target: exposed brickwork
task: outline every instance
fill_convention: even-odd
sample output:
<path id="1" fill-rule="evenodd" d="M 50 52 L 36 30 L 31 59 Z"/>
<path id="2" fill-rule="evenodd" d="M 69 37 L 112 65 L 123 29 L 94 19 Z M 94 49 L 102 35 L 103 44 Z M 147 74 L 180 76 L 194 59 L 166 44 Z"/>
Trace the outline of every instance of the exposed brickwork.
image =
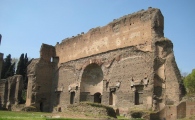
<path id="1" fill-rule="evenodd" d="M 16 105 L 20 103 L 22 98 L 21 99 L 22 95 L 23 83 L 23 79 L 21 75 L 15 75 L 11 77 L 9 77 L 6 79 L 4 79 L 0 80 L 0 90 L 1 100 L 0 98 L 1 104 L 1 109 L 3 109 L 7 108 L 8 109 L 12 109 L 10 108 L 12 104 L 16 104 Z"/>
<path id="2" fill-rule="evenodd" d="M 105 26 L 91 29 L 85 34 L 83 33 L 74 37 L 66 39 L 54 46 L 43 44 L 40 51 L 41 58 L 32 61 L 28 68 L 28 75 L 29 79 L 26 106 L 34 105 L 44 111 L 53 111 L 54 108 L 60 108 L 60 111 L 65 111 L 68 105 L 78 103 L 82 101 L 99 102 L 103 104 L 112 106 L 118 109 L 119 113 L 123 113 L 129 109 L 137 108 L 157 111 L 165 109 L 165 105 L 177 105 L 180 100 L 179 82 L 181 77 L 174 58 L 173 49 L 173 45 L 171 41 L 164 37 L 163 28 L 164 30 L 164 19 L 159 9 L 150 8 L 147 10 L 142 10 L 136 13 L 124 16 L 112 22 Z"/>

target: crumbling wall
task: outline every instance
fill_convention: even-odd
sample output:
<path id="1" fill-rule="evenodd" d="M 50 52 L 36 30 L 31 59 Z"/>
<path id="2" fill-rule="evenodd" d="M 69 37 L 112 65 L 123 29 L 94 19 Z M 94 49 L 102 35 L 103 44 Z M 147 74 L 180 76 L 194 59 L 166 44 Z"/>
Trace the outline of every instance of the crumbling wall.
<path id="1" fill-rule="evenodd" d="M 62 43 L 58 44 L 55 46 L 56 50 L 56 54 L 60 59 L 59 63 L 61 63 L 89 56 L 108 51 L 120 48 L 122 48 L 130 46 L 135 46 L 139 49 L 143 51 L 152 51 L 152 47 L 153 37 L 156 37 L 163 36 L 163 29 L 164 23 L 163 17 L 159 9 L 153 9 L 150 8 L 146 11 L 142 10 L 136 13 L 130 14 L 115 20 L 107 25 L 102 27 L 93 28 L 90 30 L 85 34 L 81 34 L 77 36 L 63 40 Z"/>
<path id="2" fill-rule="evenodd" d="M 28 67 L 28 88 L 27 93 L 26 106 L 34 106 L 41 111 L 50 111 L 50 105 L 52 82 L 54 66 L 54 64 L 51 60 L 51 58 L 55 57 L 55 50 L 53 46 L 42 44 L 40 52 L 41 56 L 41 58 L 32 60 Z"/>
<path id="3" fill-rule="evenodd" d="M 55 58 L 56 55 L 55 48 L 53 46 L 45 44 L 42 44 L 40 51 L 40 58 L 47 62 L 52 62 L 54 56 Z"/>
<path id="4" fill-rule="evenodd" d="M 194 101 L 190 101 L 186 100 L 188 101 L 183 101 L 176 105 L 167 105 L 161 110 L 155 113 L 151 113 L 150 118 L 151 120 L 156 119 L 160 119 L 173 120 L 185 118 L 189 118 L 194 116 L 195 114 L 195 103 Z"/>
<path id="5" fill-rule="evenodd" d="M 6 79 L 4 79 L 0 80 L 0 94 L 1 108 L 4 109 L 11 109 L 11 105 L 16 104 L 16 105 L 20 103 L 22 99 L 22 95 L 23 83 L 23 79 L 21 75 L 15 75 L 11 77 L 9 77 Z"/>
<path id="6" fill-rule="evenodd" d="M 112 88 L 117 89 L 114 92 L 116 98 L 114 98 L 115 103 L 114 106 L 117 107 L 129 108 L 135 105 L 135 87 L 138 85 L 142 85 L 144 88 L 142 95 L 139 99 L 143 99 L 143 103 L 144 109 L 150 109 L 152 106 L 152 100 L 153 90 L 152 92 L 153 84 L 153 54 L 150 52 L 144 52 L 140 51 L 135 47 L 129 47 L 122 49 L 103 53 L 93 56 L 88 57 L 74 61 L 72 61 L 61 64 L 56 75 L 58 77 L 53 81 L 58 81 L 54 95 L 55 99 L 54 106 L 62 108 L 66 108 L 70 103 L 71 96 L 71 92 L 75 92 L 74 104 L 79 102 L 85 99 L 81 96 L 86 96 L 85 101 L 89 101 L 94 102 L 94 94 L 98 92 L 101 94 L 101 103 L 109 106 L 109 95 Z M 99 69 L 103 70 L 102 71 L 102 76 L 101 81 L 104 82 L 100 85 L 93 80 L 90 75 L 93 74 L 93 71 L 98 74 L 94 74 L 94 78 L 100 75 Z M 89 87 L 94 90 L 82 92 L 83 87 L 89 89 L 84 87 Z M 131 82 L 133 77 L 135 83 L 132 87 Z M 86 83 L 81 83 L 86 79 L 90 80 Z M 144 84 L 144 79 L 148 79 L 146 80 L 150 81 Z M 86 71 L 90 72 L 90 74 L 86 74 L 89 76 L 85 76 Z M 86 84 L 92 84 L 92 86 L 86 86 Z M 117 85 L 119 81 L 121 85 Z M 100 68 L 95 67 L 93 68 L 94 65 Z M 87 69 L 90 67 L 91 65 L 91 69 Z M 98 89 L 95 87 L 98 86 Z"/>
<path id="7" fill-rule="evenodd" d="M 86 34 L 82 33 L 81 35 L 63 40 L 62 43 L 56 45 L 56 54 L 59 58 L 59 62 L 58 67 L 55 71 L 54 81 L 57 81 L 54 86 L 55 86 L 55 93 L 53 93 L 55 102 L 54 106 L 63 106 L 63 108 L 70 104 L 76 103 L 84 100 L 93 102 L 95 98 L 95 93 L 100 93 L 101 100 L 101 104 L 112 105 L 119 108 L 132 108 L 137 107 L 147 109 L 160 110 L 164 108 L 166 104 L 177 104 L 179 101 L 179 94 L 180 94 L 178 82 L 180 78 L 173 54 L 173 45 L 168 39 L 164 38 L 164 19 L 159 9 L 150 8 L 144 12 L 143 10 L 117 19 L 105 26 L 92 29 Z M 98 70 L 92 67 L 90 68 L 91 65 L 99 66 L 102 72 L 102 77 L 98 77 Z M 74 101 L 71 102 L 72 96 L 74 93 Z M 95 78 L 101 78 L 98 83 Z M 172 84 L 175 87 L 171 87 Z M 171 96 L 172 92 L 174 95 Z"/>
<path id="8" fill-rule="evenodd" d="M 154 99 L 158 104 L 158 109 L 161 109 L 165 107 L 165 105 L 176 105 L 179 103 L 180 99 L 180 92 L 179 85 L 181 78 L 181 76 L 178 68 L 176 64 L 173 52 L 173 45 L 171 41 L 166 38 L 160 38 L 155 44 L 156 47 L 155 52 L 155 61 L 154 68 L 155 72 L 154 83 Z"/>
<path id="9" fill-rule="evenodd" d="M 0 109 L 9 109 L 9 110 L 11 109 L 11 105 L 15 104 L 15 105 L 19 104 L 22 100 L 22 95 L 23 83 L 23 79 L 21 75 L 15 75 L 11 77 L 9 77 L 6 79 L 1 79 L 0 82 Z"/>
<path id="10" fill-rule="evenodd" d="M 8 89 L 8 83 L 6 79 L 1 79 L 0 82 L 0 109 L 2 109 L 6 108 L 7 99 Z"/>
<path id="11" fill-rule="evenodd" d="M 14 75 L 14 76 L 7 78 L 8 84 L 8 89 L 7 104 L 7 108 L 12 104 L 19 104 L 20 100 L 21 102 L 22 97 L 21 94 L 22 96 L 23 82 L 23 77 L 20 75 Z"/>
<path id="12" fill-rule="evenodd" d="M 194 116 L 195 116 L 195 101 L 186 101 L 186 117 L 189 117 L 187 118 Z M 184 112 L 185 112 L 185 111 L 184 110 Z"/>
<path id="13" fill-rule="evenodd" d="M 65 39 L 54 47 L 49 45 L 43 44 L 40 53 L 41 57 L 32 61 L 28 68 L 29 83 L 28 84 L 28 92 L 26 105 L 34 105 L 41 110 L 45 111 L 51 107 L 58 111 L 64 111 L 68 105 L 77 103 L 83 101 L 97 102 L 117 108 L 120 112 L 124 112 L 130 109 L 138 108 L 151 110 L 162 110 L 167 105 L 176 105 L 180 100 L 179 82 L 181 77 L 174 59 L 173 50 L 173 45 L 170 40 L 164 38 L 164 19 L 159 9 L 149 8 L 147 10 L 143 10 L 117 19 L 105 26 L 91 29 L 85 35 L 84 33 Z M 172 107 L 170 111 L 174 111 L 176 107 Z"/>

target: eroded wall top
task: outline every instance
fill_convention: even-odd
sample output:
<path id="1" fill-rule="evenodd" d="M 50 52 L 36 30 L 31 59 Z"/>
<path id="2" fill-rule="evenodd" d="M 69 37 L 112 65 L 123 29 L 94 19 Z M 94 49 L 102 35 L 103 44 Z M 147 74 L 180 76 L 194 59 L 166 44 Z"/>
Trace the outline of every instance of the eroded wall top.
<path id="1" fill-rule="evenodd" d="M 143 51 L 152 51 L 152 45 L 154 42 L 154 38 L 157 37 L 162 37 L 164 36 L 163 31 L 164 23 L 164 19 L 159 9 L 152 8 L 148 8 L 148 10 L 142 10 L 132 14 L 127 15 L 115 20 L 107 25 L 102 27 L 94 28 L 90 30 L 85 34 L 83 33 L 74 37 L 65 39 L 59 44 L 55 45 L 56 50 L 56 54 L 59 58 L 59 63 L 68 62 L 66 61 L 74 60 L 85 57 L 112 50 L 126 47 L 131 46 L 135 46 L 139 49 Z"/>

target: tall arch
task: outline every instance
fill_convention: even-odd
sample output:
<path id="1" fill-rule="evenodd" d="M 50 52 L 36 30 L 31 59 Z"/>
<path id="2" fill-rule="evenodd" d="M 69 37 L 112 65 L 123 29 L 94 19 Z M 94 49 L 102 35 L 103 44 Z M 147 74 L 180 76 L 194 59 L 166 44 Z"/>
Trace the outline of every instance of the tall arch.
<path id="1" fill-rule="evenodd" d="M 103 88 L 103 72 L 101 68 L 98 64 L 97 64 L 94 63 L 90 64 L 84 69 L 81 80 L 80 87 L 80 101 L 89 101 L 94 102 L 94 97 L 95 93 L 100 93 L 102 96 Z"/>

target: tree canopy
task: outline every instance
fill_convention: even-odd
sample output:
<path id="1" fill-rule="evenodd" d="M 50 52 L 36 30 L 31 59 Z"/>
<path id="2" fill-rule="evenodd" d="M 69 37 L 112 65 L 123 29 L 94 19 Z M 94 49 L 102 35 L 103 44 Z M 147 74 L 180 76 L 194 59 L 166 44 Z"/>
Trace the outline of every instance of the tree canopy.
<path id="1" fill-rule="evenodd" d="M 2 72 L 1 73 L 1 77 L 2 79 L 6 79 L 6 78 L 14 75 L 15 71 L 15 63 L 12 64 L 12 61 L 10 53 L 3 61 Z"/>
<path id="2" fill-rule="evenodd" d="M 188 93 L 190 94 L 195 93 L 195 69 L 193 69 L 191 73 L 184 78 L 184 82 L 185 88 L 186 88 Z"/>
<path id="3" fill-rule="evenodd" d="M 27 74 L 27 67 L 29 63 L 27 55 L 27 52 L 24 57 L 24 54 L 21 54 L 17 67 L 16 74 L 21 75 L 23 76 L 24 82 L 24 87 L 26 90 L 28 81 Z"/>

